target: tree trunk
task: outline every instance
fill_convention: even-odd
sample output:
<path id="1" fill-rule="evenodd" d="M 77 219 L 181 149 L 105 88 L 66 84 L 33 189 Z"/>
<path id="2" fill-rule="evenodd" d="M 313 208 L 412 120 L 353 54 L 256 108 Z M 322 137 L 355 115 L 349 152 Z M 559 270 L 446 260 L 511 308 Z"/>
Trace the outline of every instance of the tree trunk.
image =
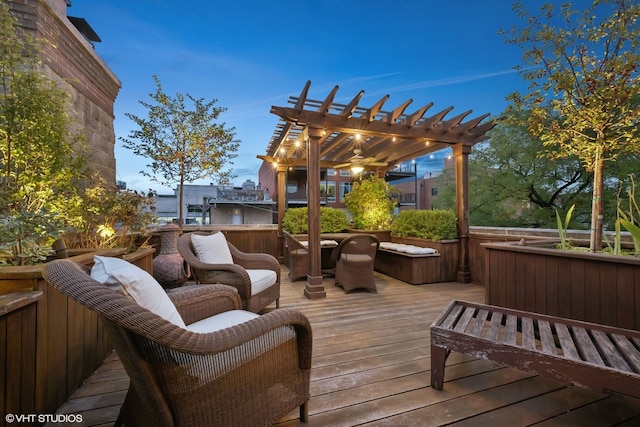
<path id="1" fill-rule="evenodd" d="M 183 190 L 184 184 L 184 180 L 181 175 L 180 184 L 179 195 L 178 199 L 179 203 L 179 223 L 181 228 L 184 224 L 184 220 L 183 203 L 183 198 L 184 188 Z"/>
<path id="2" fill-rule="evenodd" d="M 603 222 L 603 205 L 602 201 L 603 185 L 604 178 L 603 174 L 604 168 L 604 162 L 601 154 L 598 150 L 594 166 L 594 177 L 591 219 L 590 248 L 590 252 L 600 251 L 602 248 Z"/>

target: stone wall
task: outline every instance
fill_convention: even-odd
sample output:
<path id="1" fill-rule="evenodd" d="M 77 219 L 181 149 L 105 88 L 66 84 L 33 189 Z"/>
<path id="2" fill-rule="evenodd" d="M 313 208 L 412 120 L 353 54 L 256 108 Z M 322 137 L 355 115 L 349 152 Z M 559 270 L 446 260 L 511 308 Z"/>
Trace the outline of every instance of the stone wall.
<path id="1" fill-rule="evenodd" d="M 120 81 L 98 55 L 89 41 L 71 24 L 66 15 L 66 0 L 9 0 L 8 2 L 21 27 L 44 41 L 41 59 L 46 73 L 67 89 L 71 96 L 71 113 L 84 133 L 89 149 L 90 160 L 108 182 L 115 183 L 115 162 L 114 149 L 115 145 L 114 118 L 114 103 L 121 85 Z"/>

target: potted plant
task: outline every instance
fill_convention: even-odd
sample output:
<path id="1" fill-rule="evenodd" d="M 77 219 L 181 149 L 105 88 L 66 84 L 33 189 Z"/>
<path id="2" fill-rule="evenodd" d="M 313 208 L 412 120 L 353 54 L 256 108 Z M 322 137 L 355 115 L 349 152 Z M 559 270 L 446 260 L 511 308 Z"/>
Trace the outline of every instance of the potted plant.
<path id="1" fill-rule="evenodd" d="M 355 230 L 350 231 L 371 233 L 376 234 L 381 241 L 388 241 L 390 234 L 388 230 L 393 218 L 393 214 L 396 204 L 395 198 L 398 194 L 398 190 L 381 178 L 372 176 L 359 182 L 355 182 L 352 189 L 344 198 L 344 202 L 351 215 Z"/>

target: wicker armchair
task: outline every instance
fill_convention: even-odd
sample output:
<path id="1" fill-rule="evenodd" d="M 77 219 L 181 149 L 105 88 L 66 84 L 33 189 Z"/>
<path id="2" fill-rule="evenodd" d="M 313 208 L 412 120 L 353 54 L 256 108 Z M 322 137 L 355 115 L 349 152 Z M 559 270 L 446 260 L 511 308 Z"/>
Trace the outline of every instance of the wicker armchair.
<path id="1" fill-rule="evenodd" d="M 130 378 L 130 385 L 116 424 L 160 426 L 199 426 L 266 425 L 299 407 L 301 420 L 307 422 L 312 341 L 311 328 L 305 316 L 295 310 L 277 310 L 230 327 L 207 333 L 195 333 L 175 325 L 141 307 L 131 298 L 124 296 L 94 280 L 79 265 L 67 260 L 57 260 L 48 264 L 43 273 L 47 281 L 54 287 L 98 314 L 105 327 Z M 211 316 L 240 308 L 241 302 L 235 289 L 222 285 L 183 286 L 168 293 L 186 325 Z"/>
<path id="2" fill-rule="evenodd" d="M 288 232 L 283 231 L 287 267 L 289 268 L 289 278 L 293 281 L 307 277 L 309 268 L 309 255 L 307 247 L 302 244 L 297 238 Z"/>
<path id="3" fill-rule="evenodd" d="M 191 235 L 196 234 L 206 236 L 214 233 L 200 232 L 184 233 L 178 240 L 178 250 L 191 269 L 193 275 L 197 283 L 202 284 L 222 283 L 238 289 L 244 309 L 257 313 L 273 302 L 276 301 L 276 308 L 279 308 L 280 288 L 280 265 L 276 258 L 269 254 L 251 253 L 242 252 L 229 242 L 227 244 L 233 258 L 233 264 L 210 264 L 200 261 L 192 244 Z M 257 292 L 253 289 L 251 279 L 247 270 L 259 270 L 257 269 L 272 270 L 276 272 L 277 278 L 275 283 L 262 291 Z"/>
<path id="4" fill-rule="evenodd" d="M 339 245 L 333 251 L 332 256 L 335 260 L 335 285 L 343 288 L 345 292 L 349 292 L 354 289 L 360 288 L 364 288 L 377 293 L 377 289 L 374 276 L 374 261 L 379 245 L 378 239 L 373 234 L 356 234 L 341 241 Z"/>

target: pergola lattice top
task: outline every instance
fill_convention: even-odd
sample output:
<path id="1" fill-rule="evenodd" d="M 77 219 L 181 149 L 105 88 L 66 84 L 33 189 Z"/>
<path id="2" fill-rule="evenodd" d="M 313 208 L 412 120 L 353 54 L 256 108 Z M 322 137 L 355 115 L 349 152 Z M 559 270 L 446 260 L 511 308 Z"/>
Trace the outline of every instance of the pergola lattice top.
<path id="1" fill-rule="evenodd" d="M 299 97 L 290 97 L 288 107 L 272 107 L 270 111 L 281 119 L 276 128 L 267 149 L 266 156 L 258 156 L 264 160 L 276 163 L 280 162 L 292 165 L 305 166 L 307 152 L 304 146 L 309 128 L 321 129 L 323 133 L 320 142 L 320 166 L 329 168 L 349 161 L 353 155 L 353 148 L 361 148 L 363 156 L 388 165 L 380 168 L 383 172 L 393 168 L 398 164 L 439 150 L 443 148 L 460 144 L 470 146 L 487 139 L 486 132 L 496 124 L 491 121 L 482 123 L 487 114 L 462 122 L 473 111 L 469 110 L 453 117 L 446 117 L 454 108 L 449 107 L 432 115 L 426 115 L 434 103 L 430 103 L 409 114 L 404 112 L 414 100 L 409 99 L 391 111 L 382 110 L 390 95 L 383 97 L 371 107 L 365 108 L 358 105 L 365 91 L 360 91 L 347 105 L 333 102 L 339 87 L 334 87 L 324 101 L 307 99 L 307 93 L 312 82 L 308 81 Z"/>

